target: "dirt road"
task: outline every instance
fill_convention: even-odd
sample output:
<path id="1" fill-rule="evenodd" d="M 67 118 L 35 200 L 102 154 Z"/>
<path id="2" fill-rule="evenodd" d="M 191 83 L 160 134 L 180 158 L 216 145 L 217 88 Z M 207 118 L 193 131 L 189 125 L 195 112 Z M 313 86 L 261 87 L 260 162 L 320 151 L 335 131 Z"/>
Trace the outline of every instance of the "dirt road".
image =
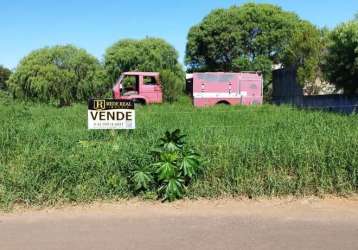
<path id="1" fill-rule="evenodd" d="M 0 250 L 15 249 L 77 249 L 192 249 L 347 249 L 358 249 L 358 197 L 349 200 L 336 198 L 321 200 L 314 198 L 297 200 L 283 199 L 254 201 L 248 200 L 182 201 L 169 204 L 133 201 L 128 201 L 116 203 L 100 203 L 89 206 L 68 207 L 56 209 L 15 211 L 9 214 L 0 214 Z"/>

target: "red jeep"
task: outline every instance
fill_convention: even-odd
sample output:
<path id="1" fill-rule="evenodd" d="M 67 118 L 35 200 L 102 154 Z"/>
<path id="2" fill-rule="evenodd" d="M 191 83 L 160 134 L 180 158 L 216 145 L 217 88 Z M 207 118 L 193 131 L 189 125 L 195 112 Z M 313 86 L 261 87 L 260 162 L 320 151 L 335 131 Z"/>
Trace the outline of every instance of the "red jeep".
<path id="1" fill-rule="evenodd" d="M 114 99 L 125 99 L 132 100 L 136 103 L 146 104 L 155 103 L 162 103 L 163 95 L 158 72 L 124 72 L 120 77 L 113 88 L 113 95 Z"/>

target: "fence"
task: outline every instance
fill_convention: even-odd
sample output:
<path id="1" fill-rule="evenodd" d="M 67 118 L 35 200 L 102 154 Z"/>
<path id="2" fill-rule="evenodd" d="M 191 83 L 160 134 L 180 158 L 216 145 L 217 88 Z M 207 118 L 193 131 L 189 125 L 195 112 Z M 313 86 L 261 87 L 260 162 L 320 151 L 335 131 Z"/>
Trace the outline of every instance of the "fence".
<path id="1" fill-rule="evenodd" d="M 304 96 L 302 87 L 298 84 L 296 74 L 296 70 L 292 69 L 280 69 L 273 72 L 273 103 L 280 105 L 281 104 L 291 104 L 303 108 L 321 109 L 323 110 L 347 113 L 358 113 L 358 95 L 346 95 L 340 94 L 324 95 L 320 95 Z"/>

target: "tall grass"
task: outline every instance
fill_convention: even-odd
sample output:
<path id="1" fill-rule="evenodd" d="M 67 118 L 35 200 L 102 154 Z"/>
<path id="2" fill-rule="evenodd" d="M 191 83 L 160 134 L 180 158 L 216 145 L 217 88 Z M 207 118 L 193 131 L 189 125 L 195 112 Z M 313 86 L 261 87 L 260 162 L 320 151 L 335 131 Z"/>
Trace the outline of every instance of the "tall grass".
<path id="1" fill-rule="evenodd" d="M 97 199 L 111 199 L 131 197 L 133 193 L 128 184 L 128 177 L 134 168 L 151 163 L 148 153 L 159 137 L 167 130 L 178 128 L 188 135 L 188 143 L 196 148 L 207 160 L 205 174 L 191 185 L 187 193 L 187 197 L 250 196 L 276 196 L 292 194 L 296 195 L 347 194 L 358 192 L 358 115 L 347 116 L 337 114 L 293 109 L 285 106 L 232 107 L 194 108 L 186 97 L 174 104 L 152 105 L 139 108 L 136 112 L 137 128 L 133 131 L 87 131 L 87 106 L 78 104 L 71 107 L 60 109 L 49 105 L 33 104 L 16 102 L 2 95 L 0 99 L 0 207 L 9 208 L 15 203 L 23 203 L 31 205 L 51 205 L 63 202 L 85 202 Z"/>

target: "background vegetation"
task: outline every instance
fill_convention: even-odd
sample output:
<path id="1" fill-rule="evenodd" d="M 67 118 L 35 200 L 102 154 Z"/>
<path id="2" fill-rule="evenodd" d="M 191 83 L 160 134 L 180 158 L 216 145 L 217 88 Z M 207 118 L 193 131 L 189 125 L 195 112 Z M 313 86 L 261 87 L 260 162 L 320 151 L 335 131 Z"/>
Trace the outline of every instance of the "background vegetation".
<path id="1" fill-rule="evenodd" d="M 20 103 L 2 95 L 0 102 L 0 207 L 9 208 L 15 203 L 31 205 L 51 205 L 63 202 L 85 202 L 100 199 L 112 199 L 132 197 L 137 194 L 130 184 L 130 177 L 134 170 L 144 167 L 153 162 L 150 151 L 165 131 L 179 128 L 188 136 L 186 140 L 189 147 L 194 149 L 206 159 L 205 172 L 188 186 L 185 197 L 250 196 L 309 195 L 334 194 L 343 195 L 358 191 L 358 155 L 356 151 L 358 147 L 358 117 L 295 109 L 268 105 L 247 107 L 219 107 L 199 109 L 193 107 L 188 99 L 182 99 L 171 105 L 166 104 L 145 106 L 136 111 L 136 131 L 95 131 L 87 130 L 87 106 L 78 104 L 67 108 L 59 109 L 51 105 Z M 153 197 L 154 191 L 141 194 L 145 197 Z"/>
<path id="2" fill-rule="evenodd" d="M 140 40 L 130 39 L 126 39 L 120 40 L 109 47 L 106 51 L 104 58 L 105 67 L 113 82 L 115 82 L 120 74 L 125 71 L 157 71 L 160 69 L 170 69 L 174 71 L 182 70 L 178 60 L 179 55 L 175 48 L 164 40 L 159 38 L 148 37 Z"/>
<path id="3" fill-rule="evenodd" d="M 357 93 L 357 57 L 357 19 L 339 26 L 331 32 L 327 28 L 319 29 L 309 22 L 301 19 L 295 13 L 282 10 L 278 5 L 248 3 L 238 6 L 233 6 L 227 9 L 215 9 L 189 30 L 185 59 L 188 72 L 199 71 L 261 71 L 264 76 L 264 94 L 266 100 L 270 100 L 272 77 L 272 70 L 281 67 L 292 67 L 296 69 L 299 83 L 312 89 L 317 82 L 326 80 L 349 94 Z M 7 84 L 15 97 L 33 99 L 45 102 L 57 100 L 63 105 L 76 101 L 82 101 L 91 96 L 99 95 L 110 96 L 111 87 L 124 71 L 152 71 L 163 72 L 162 76 L 165 100 L 171 102 L 177 100 L 183 92 L 184 81 L 184 71 L 178 60 L 178 54 L 174 47 L 162 39 L 148 37 L 140 40 L 130 39 L 121 39 L 106 50 L 102 64 L 83 50 L 70 46 L 56 46 L 33 51 L 21 61 Z M 8 76 L 9 71 L 2 70 L 2 83 Z"/>
<path id="4" fill-rule="evenodd" d="M 117 42 L 107 49 L 104 58 L 104 65 L 111 82 L 115 84 L 121 73 L 128 71 L 147 71 L 162 72 L 161 79 L 164 95 L 164 100 L 171 102 L 177 100 L 178 98 L 183 92 L 185 81 L 185 74 L 178 60 L 178 53 L 173 46 L 162 39 L 149 37 L 140 40 L 130 39 L 124 39 Z"/>
<path id="5" fill-rule="evenodd" d="M 7 89 L 7 87 L 6 83 L 9 78 L 11 74 L 11 71 L 5 67 L 1 65 L 0 66 L 0 90 L 3 89 L 3 90 Z"/>
<path id="6" fill-rule="evenodd" d="M 188 40 L 186 50 L 186 63 L 190 71 L 260 71 L 264 73 L 265 86 L 264 87 L 266 95 L 268 95 L 271 82 L 271 72 L 274 65 L 278 66 L 295 67 L 300 71 L 300 76 L 304 82 L 314 77 L 318 73 L 319 55 L 321 51 L 320 33 L 318 29 L 308 21 L 301 20 L 295 13 L 284 11 L 279 7 L 271 4 L 261 4 L 249 3 L 238 6 L 234 6 L 227 9 L 218 9 L 214 10 L 199 23 L 191 28 L 188 35 Z"/>
<path id="7" fill-rule="evenodd" d="M 329 41 L 323 64 L 323 69 L 328 81 L 334 84 L 339 88 L 342 88 L 346 94 L 358 94 L 358 20 L 353 21 L 342 24 L 335 28 L 329 35 Z"/>
<path id="8" fill-rule="evenodd" d="M 161 70 L 160 73 L 160 78 L 162 86 L 164 100 L 169 102 L 171 103 L 178 100 L 183 94 L 183 93 L 185 86 L 185 75 L 183 72 L 179 71 L 173 72 L 175 71 L 170 70 L 166 69 L 168 70 Z"/>
<path id="9" fill-rule="evenodd" d="M 86 100 L 91 96 L 102 95 L 108 84 L 104 70 L 98 60 L 94 57 L 88 54 L 85 50 L 77 48 L 71 45 L 65 46 L 60 46 L 48 47 L 34 51 L 21 60 L 15 71 L 11 76 L 7 84 L 14 97 L 22 99 L 38 100 L 44 102 L 58 101 L 61 106 L 67 105 L 74 101 L 81 101 Z"/>

